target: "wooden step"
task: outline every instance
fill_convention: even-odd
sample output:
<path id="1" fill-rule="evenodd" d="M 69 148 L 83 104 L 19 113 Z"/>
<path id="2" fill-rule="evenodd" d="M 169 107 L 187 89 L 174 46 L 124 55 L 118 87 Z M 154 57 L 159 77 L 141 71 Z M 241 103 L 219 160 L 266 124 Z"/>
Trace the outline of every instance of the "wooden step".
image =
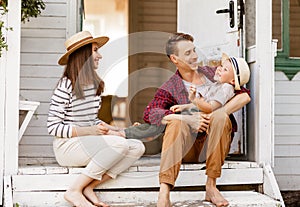
<path id="1" fill-rule="evenodd" d="M 12 185 L 15 191 L 34 191 L 65 190 L 77 177 L 83 168 L 71 168 L 61 167 L 57 165 L 49 166 L 20 166 L 18 175 L 12 175 Z M 125 172 L 118 176 L 117 180 L 111 180 L 96 189 L 120 189 L 129 188 L 133 189 L 140 188 L 158 188 L 159 186 L 158 176 L 159 170 L 159 160 L 155 159 L 143 159 L 136 163 Z M 253 162 L 239 162 L 227 161 L 223 166 L 221 179 L 216 180 L 218 185 L 232 185 L 255 184 L 263 184 L 263 169 Z M 176 187 L 195 186 L 204 186 L 206 181 L 205 168 L 205 164 L 182 164 L 179 176 L 176 182 Z"/>
<path id="2" fill-rule="evenodd" d="M 154 207 L 157 200 L 158 192 L 152 192 L 154 191 L 146 192 L 133 191 L 131 192 L 109 192 L 105 191 L 97 194 L 102 200 L 108 203 L 113 207 Z M 72 206 L 63 199 L 63 192 L 15 192 L 13 198 L 14 196 L 14 203 L 18 203 L 20 206 L 33 207 L 70 207 Z M 224 191 L 222 193 L 229 202 L 231 207 L 279 207 L 281 206 L 280 202 L 273 199 L 265 195 L 256 192 L 248 191 Z M 201 191 L 172 191 L 171 196 L 172 206 L 175 207 L 197 207 L 212 207 L 215 206 L 206 201 L 203 201 L 205 197 L 205 192 Z"/>

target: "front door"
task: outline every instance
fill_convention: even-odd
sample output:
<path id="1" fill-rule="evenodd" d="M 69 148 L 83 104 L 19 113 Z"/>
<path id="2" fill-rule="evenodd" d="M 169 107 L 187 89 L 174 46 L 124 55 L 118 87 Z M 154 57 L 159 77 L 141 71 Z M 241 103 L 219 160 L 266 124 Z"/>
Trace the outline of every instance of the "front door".
<path id="1" fill-rule="evenodd" d="M 177 16 L 178 32 L 190 33 L 195 38 L 194 42 L 197 48 L 199 56 L 199 61 L 203 63 L 203 64 L 214 65 L 219 62 L 222 52 L 224 52 L 231 56 L 241 57 L 244 56 L 243 41 L 243 0 L 216 0 L 210 1 L 188 0 L 178 0 L 178 12 Z M 245 112 L 244 108 L 234 114 L 238 123 L 238 131 L 235 135 L 230 152 L 231 155 L 236 154 L 240 155 L 245 154 Z"/>

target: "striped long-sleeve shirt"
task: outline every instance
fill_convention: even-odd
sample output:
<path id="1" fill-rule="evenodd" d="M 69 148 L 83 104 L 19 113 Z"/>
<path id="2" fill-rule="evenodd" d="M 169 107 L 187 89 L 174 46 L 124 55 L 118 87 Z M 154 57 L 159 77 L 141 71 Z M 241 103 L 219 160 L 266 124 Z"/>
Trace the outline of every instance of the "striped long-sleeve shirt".
<path id="1" fill-rule="evenodd" d="M 64 77 L 58 84 L 52 96 L 48 115 L 47 126 L 49 134 L 57 137 L 70 138 L 72 135 L 72 127 L 77 126 L 83 127 L 86 126 L 91 126 L 99 123 L 100 121 L 97 117 L 99 109 L 101 105 L 101 97 L 96 95 L 96 90 L 93 85 L 88 86 L 83 88 L 84 92 L 85 99 L 80 99 L 76 98 L 75 94 L 72 94 L 72 85 L 70 80 Z"/>

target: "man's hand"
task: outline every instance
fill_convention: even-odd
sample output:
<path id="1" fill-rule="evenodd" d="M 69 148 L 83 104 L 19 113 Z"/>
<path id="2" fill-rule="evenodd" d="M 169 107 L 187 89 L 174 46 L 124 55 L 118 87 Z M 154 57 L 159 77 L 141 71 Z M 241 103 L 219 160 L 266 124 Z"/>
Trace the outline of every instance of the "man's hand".
<path id="1" fill-rule="evenodd" d="M 175 119 L 183 121 L 188 124 L 191 128 L 193 132 L 204 132 L 208 129 L 210 121 L 210 114 L 205 114 L 201 112 L 196 112 L 191 115 L 172 114 L 165 116 L 162 121 L 163 124 L 168 124 L 170 121 Z"/>
<path id="2" fill-rule="evenodd" d="M 212 114 L 207 114 L 201 113 L 200 116 L 200 125 L 198 131 L 199 132 L 203 132 L 207 131 L 207 130 L 209 126 L 210 120 L 210 115 Z"/>
<path id="3" fill-rule="evenodd" d="M 190 117 L 189 118 L 185 120 L 194 132 L 204 132 L 208 129 L 210 121 L 210 114 L 205 114 L 201 112 L 196 112 L 191 115 L 186 115 Z"/>

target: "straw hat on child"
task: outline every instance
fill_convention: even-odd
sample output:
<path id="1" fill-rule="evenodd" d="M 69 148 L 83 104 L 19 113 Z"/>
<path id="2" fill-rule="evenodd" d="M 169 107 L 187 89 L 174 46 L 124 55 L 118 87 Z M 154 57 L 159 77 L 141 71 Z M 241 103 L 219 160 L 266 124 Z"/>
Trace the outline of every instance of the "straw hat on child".
<path id="1" fill-rule="evenodd" d="M 228 60 L 231 62 L 234 73 L 235 85 L 235 90 L 241 90 L 241 88 L 240 87 L 247 83 L 249 81 L 250 75 L 250 70 L 248 65 L 244 58 L 240 58 L 230 57 L 226 54 L 224 52 L 222 55 L 222 62 L 226 60 Z"/>

